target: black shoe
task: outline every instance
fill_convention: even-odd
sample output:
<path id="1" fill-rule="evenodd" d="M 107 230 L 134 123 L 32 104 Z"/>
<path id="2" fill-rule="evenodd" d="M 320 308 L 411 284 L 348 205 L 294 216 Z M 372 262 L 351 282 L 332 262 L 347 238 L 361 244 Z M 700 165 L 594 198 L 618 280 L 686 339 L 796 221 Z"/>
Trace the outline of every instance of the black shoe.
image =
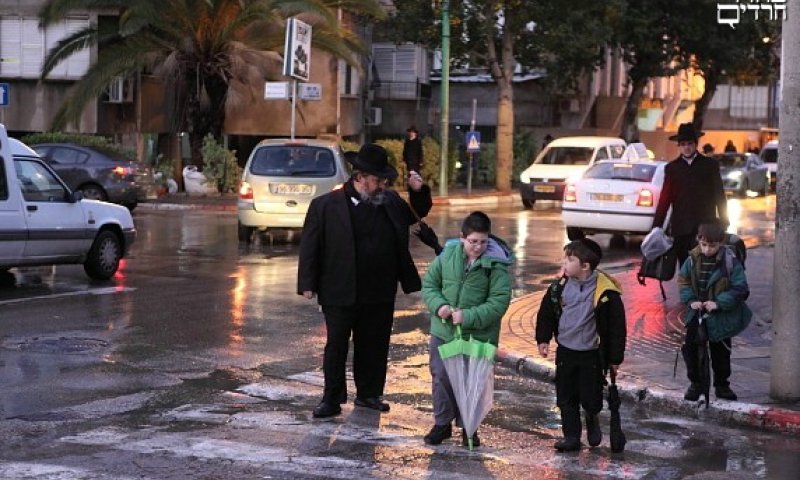
<path id="1" fill-rule="evenodd" d="M 587 435 L 587 440 L 590 446 L 595 447 L 601 443 L 602 439 L 602 433 L 600 427 L 598 415 L 590 415 L 589 413 L 585 413 L 585 419 Z"/>
<path id="2" fill-rule="evenodd" d="M 576 451 L 581 448 L 581 443 L 578 438 L 570 437 L 566 437 L 559 441 L 554 444 L 554 448 L 560 452 L 565 452 Z"/>
<path id="3" fill-rule="evenodd" d="M 328 403 L 324 401 L 318 404 L 313 411 L 313 417 L 318 418 L 322 418 L 329 417 L 337 415 L 341 413 L 341 409 L 340 405 Z"/>
<path id="4" fill-rule="evenodd" d="M 357 397 L 353 403 L 357 406 L 364 407 L 368 408 L 382 412 L 388 412 L 390 408 L 389 404 L 381 401 L 378 397 L 361 398 Z"/>
<path id="5" fill-rule="evenodd" d="M 701 385 L 698 383 L 692 383 L 687 390 L 684 396 L 684 399 L 690 401 L 698 401 L 700 397 L 701 393 Z"/>
<path id="6" fill-rule="evenodd" d="M 473 448 L 475 447 L 479 447 L 481 443 L 477 433 L 477 430 L 472 436 L 472 444 Z M 463 428 L 462 431 L 462 446 L 468 447 L 469 445 L 469 440 L 467 436 L 466 432 Z"/>
<path id="7" fill-rule="evenodd" d="M 424 436 L 424 442 L 429 445 L 437 445 L 441 444 L 443 440 L 447 439 L 452 437 L 452 428 L 450 424 L 445 425 L 434 425 L 428 434 Z"/>
<path id="8" fill-rule="evenodd" d="M 715 394 L 718 399 L 722 399 L 734 401 L 738 399 L 737 395 L 731 390 L 729 386 L 720 386 L 715 388 Z"/>

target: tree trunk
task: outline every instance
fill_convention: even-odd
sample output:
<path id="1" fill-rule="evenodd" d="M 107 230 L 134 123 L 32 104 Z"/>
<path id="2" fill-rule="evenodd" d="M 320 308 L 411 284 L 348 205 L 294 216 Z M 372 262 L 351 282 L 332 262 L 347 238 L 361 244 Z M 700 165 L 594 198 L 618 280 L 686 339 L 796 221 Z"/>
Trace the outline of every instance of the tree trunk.
<path id="1" fill-rule="evenodd" d="M 648 79 L 646 76 L 639 78 L 632 70 L 629 74 L 632 87 L 631 92 L 626 102 L 621 129 L 620 136 L 628 143 L 640 141 L 639 129 L 637 124 L 639 107 L 642 95 Z"/>
<path id="2" fill-rule="evenodd" d="M 227 95 L 227 83 L 221 78 L 217 76 L 202 77 L 203 87 L 202 92 L 195 92 L 189 103 L 189 116 L 188 121 L 189 139 L 192 163 L 202 169 L 204 162 L 201 154 L 204 139 L 209 133 L 219 142 L 221 142 L 225 119 L 225 102 Z"/>
<path id="3" fill-rule="evenodd" d="M 705 75 L 705 86 L 703 94 L 695 103 L 695 109 L 693 117 L 693 124 L 698 131 L 702 130 L 704 120 L 704 116 L 708 108 L 708 106 L 712 100 L 718 86 L 720 77 L 714 66 L 709 66 L 704 69 Z"/>
<path id="4" fill-rule="evenodd" d="M 513 89 L 511 78 L 502 78 L 497 80 L 498 92 L 497 117 L 496 160 L 496 188 L 502 192 L 510 192 L 511 188 L 511 178 L 513 163 L 513 144 L 514 122 Z"/>

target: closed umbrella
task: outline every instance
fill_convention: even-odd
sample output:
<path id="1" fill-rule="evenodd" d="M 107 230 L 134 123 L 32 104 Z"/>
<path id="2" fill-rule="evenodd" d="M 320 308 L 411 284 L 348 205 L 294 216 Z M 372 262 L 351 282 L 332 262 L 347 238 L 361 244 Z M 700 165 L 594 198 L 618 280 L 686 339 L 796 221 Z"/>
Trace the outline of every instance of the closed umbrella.
<path id="1" fill-rule="evenodd" d="M 705 397 L 706 408 L 709 408 L 709 402 L 711 382 L 709 344 L 707 330 L 707 314 L 700 315 L 698 312 L 698 327 L 697 334 L 695 338 L 695 342 L 698 350 L 698 373 L 701 386 L 701 391 Z"/>
<path id="2" fill-rule="evenodd" d="M 615 383 L 616 379 L 616 373 L 612 370 L 610 376 L 611 382 L 608 388 L 608 395 L 607 399 L 610 416 L 610 444 L 612 452 L 618 453 L 624 451 L 626 443 L 626 438 L 621 426 L 621 421 L 619 409 L 621 404 L 618 388 Z"/>
<path id="3" fill-rule="evenodd" d="M 471 337 L 467 340 L 462 338 L 460 324 L 456 328 L 456 334 L 453 340 L 438 347 L 440 356 L 445 367 L 461 416 L 461 422 L 467 436 L 469 448 L 473 449 L 473 437 L 479 425 L 492 407 L 493 399 L 495 346 L 490 343 L 479 341 Z"/>

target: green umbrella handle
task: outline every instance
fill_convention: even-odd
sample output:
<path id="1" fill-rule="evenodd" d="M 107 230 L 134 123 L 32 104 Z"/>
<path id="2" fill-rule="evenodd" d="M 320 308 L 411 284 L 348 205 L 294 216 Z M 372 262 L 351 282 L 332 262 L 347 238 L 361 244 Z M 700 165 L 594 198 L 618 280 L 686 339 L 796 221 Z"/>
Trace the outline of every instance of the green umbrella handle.
<path id="1" fill-rule="evenodd" d="M 460 325 L 456 325 L 456 338 L 460 339 L 462 336 L 461 325 L 459 324 Z"/>

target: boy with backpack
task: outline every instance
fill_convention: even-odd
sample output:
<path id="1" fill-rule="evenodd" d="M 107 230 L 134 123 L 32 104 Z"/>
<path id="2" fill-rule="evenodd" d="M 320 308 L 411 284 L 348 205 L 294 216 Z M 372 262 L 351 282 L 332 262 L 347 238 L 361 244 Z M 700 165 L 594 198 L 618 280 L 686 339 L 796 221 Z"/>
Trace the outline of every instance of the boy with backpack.
<path id="1" fill-rule="evenodd" d="M 750 294 L 743 265 L 733 247 L 726 245 L 726 235 L 723 227 L 717 223 L 708 223 L 699 225 L 697 238 L 698 246 L 691 250 L 687 259 L 681 267 L 678 278 L 681 300 L 689 309 L 684 318 L 686 325 L 685 339 L 681 349 L 687 370 L 687 375 L 691 383 L 684 396 L 686 400 L 697 401 L 703 392 L 699 362 L 698 345 L 702 345 L 707 339 L 714 379 L 715 394 L 718 399 L 737 400 L 737 395 L 731 390 L 728 379 L 731 373 L 731 338 L 745 330 L 753 314 L 744 302 Z"/>
<path id="2" fill-rule="evenodd" d="M 537 317 L 536 337 L 539 353 L 546 358 L 549 352 L 549 342 L 554 336 L 558 345 L 556 351 L 556 385 L 557 403 L 561 413 L 563 438 L 553 445 L 559 452 L 580 450 L 581 427 L 580 408 L 584 409 L 588 444 L 593 447 L 601 444 L 602 436 L 597 415 L 602 408 L 605 373 L 609 369 L 613 380 L 616 376 L 619 365 L 623 362 L 626 342 L 626 321 L 620 286 L 612 277 L 596 269 L 602 257 L 602 250 L 596 242 L 583 237 L 564 246 L 563 276 L 551 285 L 542 300 Z"/>

